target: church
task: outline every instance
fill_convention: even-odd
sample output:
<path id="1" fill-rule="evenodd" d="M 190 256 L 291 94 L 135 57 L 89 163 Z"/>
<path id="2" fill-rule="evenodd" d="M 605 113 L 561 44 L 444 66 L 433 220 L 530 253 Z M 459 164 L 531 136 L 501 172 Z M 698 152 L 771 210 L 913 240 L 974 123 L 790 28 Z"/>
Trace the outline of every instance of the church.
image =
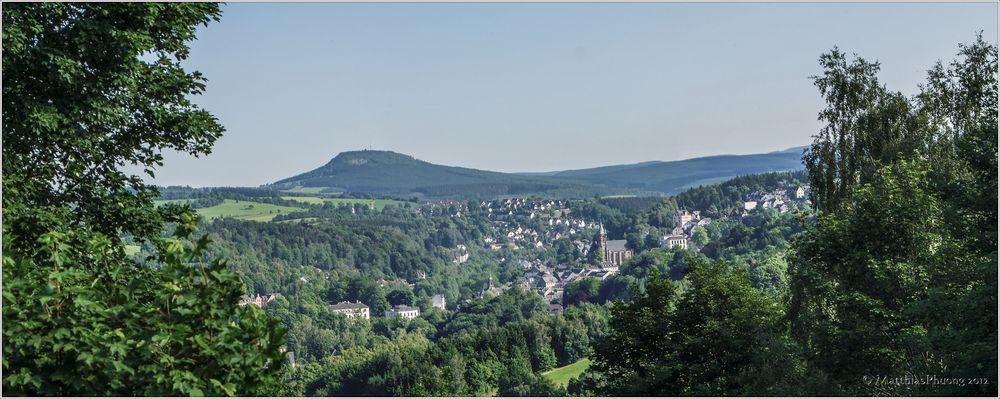
<path id="1" fill-rule="evenodd" d="M 600 228 L 600 249 L 604 255 L 604 263 L 619 267 L 629 258 L 633 256 L 633 251 L 626 248 L 627 240 L 607 240 L 606 232 L 602 224 Z"/>

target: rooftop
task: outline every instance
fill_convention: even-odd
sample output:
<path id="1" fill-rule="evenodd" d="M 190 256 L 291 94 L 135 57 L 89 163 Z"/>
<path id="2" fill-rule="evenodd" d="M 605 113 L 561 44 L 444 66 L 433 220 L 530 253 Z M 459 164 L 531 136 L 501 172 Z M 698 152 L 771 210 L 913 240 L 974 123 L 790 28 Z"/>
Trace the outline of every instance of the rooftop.
<path id="1" fill-rule="evenodd" d="M 336 304 L 328 305 L 331 310 L 368 309 L 369 307 L 363 303 L 357 302 L 353 303 L 344 301 Z"/>
<path id="2" fill-rule="evenodd" d="M 619 252 L 627 250 L 626 246 L 627 240 L 608 240 L 606 245 L 609 251 Z"/>

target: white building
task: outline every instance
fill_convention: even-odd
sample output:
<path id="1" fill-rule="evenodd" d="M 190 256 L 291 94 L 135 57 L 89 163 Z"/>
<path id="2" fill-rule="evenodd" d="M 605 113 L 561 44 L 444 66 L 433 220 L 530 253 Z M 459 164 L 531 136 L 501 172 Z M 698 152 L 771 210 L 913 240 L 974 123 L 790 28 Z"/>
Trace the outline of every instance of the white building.
<path id="1" fill-rule="evenodd" d="M 432 300 L 432 306 L 439 309 L 444 310 L 446 309 L 446 301 L 444 296 L 439 294 L 433 296 L 431 302 Z"/>
<path id="2" fill-rule="evenodd" d="M 370 319 L 370 311 L 368 306 L 359 302 L 352 303 L 344 301 L 333 305 L 329 305 L 329 309 L 334 312 L 342 314 L 349 318 L 353 318 L 357 317 L 366 319 Z"/>
<path id="3" fill-rule="evenodd" d="M 663 238 L 662 245 L 667 248 L 679 247 L 686 250 L 688 246 L 687 237 L 682 235 L 672 235 L 670 236 L 666 236 Z"/>
<path id="4" fill-rule="evenodd" d="M 407 319 L 411 319 L 416 318 L 419 314 L 419 308 L 412 307 L 403 305 L 399 305 L 385 311 L 385 317 L 388 319 L 393 319 L 399 317 Z"/>

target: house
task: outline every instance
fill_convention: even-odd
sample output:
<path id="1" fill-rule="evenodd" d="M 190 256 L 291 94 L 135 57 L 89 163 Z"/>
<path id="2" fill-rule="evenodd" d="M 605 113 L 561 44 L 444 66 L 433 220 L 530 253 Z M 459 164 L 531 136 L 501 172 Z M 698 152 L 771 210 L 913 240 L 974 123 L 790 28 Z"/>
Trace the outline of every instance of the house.
<path id="1" fill-rule="evenodd" d="M 747 211 L 754 210 L 757 206 L 757 201 L 745 201 L 744 204 L 743 209 Z"/>
<path id="2" fill-rule="evenodd" d="M 262 296 L 258 294 L 252 295 L 246 295 L 241 298 L 238 304 L 240 306 L 245 306 L 249 304 L 262 308 L 266 306 L 276 298 L 277 294 L 272 293 L 265 296 Z"/>
<path id="3" fill-rule="evenodd" d="M 700 211 L 696 211 L 690 212 L 686 210 L 678 210 L 673 218 L 674 226 L 682 227 L 686 225 L 690 222 L 700 219 Z"/>
<path id="4" fill-rule="evenodd" d="M 331 311 L 345 315 L 348 318 L 359 318 L 368 319 L 370 318 L 369 307 L 363 303 L 357 302 L 353 303 L 344 301 L 336 304 L 329 305 L 328 307 Z"/>
<path id="5" fill-rule="evenodd" d="M 407 319 L 411 319 L 416 318 L 419 314 L 419 308 L 408 306 L 403 305 L 399 305 L 385 311 L 385 317 L 388 319 L 393 319 L 399 317 Z"/>
<path id="6" fill-rule="evenodd" d="M 666 236 L 663 238 L 661 246 L 668 248 L 681 247 L 679 248 L 686 249 L 688 246 L 688 241 L 686 236 L 680 235 L 673 235 L 669 236 Z"/>
<path id="7" fill-rule="evenodd" d="M 603 269 L 599 270 L 591 270 L 588 275 L 588 277 L 591 277 L 596 278 L 600 280 L 604 280 L 612 275 L 616 274 L 615 273 L 610 271 L 607 271 L 607 269 Z"/>
<path id="8" fill-rule="evenodd" d="M 445 311 L 446 307 L 446 301 L 444 296 L 439 294 L 432 296 L 431 300 L 433 308 L 437 308 Z"/>

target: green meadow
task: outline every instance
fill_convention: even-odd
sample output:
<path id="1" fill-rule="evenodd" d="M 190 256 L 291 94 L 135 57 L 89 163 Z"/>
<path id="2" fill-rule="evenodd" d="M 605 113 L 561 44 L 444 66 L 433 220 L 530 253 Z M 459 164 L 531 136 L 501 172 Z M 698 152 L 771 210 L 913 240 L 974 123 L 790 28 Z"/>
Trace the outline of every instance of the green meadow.
<path id="1" fill-rule="evenodd" d="M 569 380 L 578 376 L 584 372 L 592 363 L 587 357 L 574 363 L 542 373 L 543 376 L 557 385 L 564 387 L 568 384 Z"/>
<path id="2" fill-rule="evenodd" d="M 285 200 L 294 201 L 315 205 L 326 203 L 331 203 L 336 206 L 342 204 L 351 204 L 370 205 L 374 202 L 375 208 L 380 210 L 387 205 L 392 205 L 401 206 L 407 202 L 395 200 L 380 199 L 344 198 L 305 197 L 303 196 L 282 196 L 281 198 Z"/>
<path id="3" fill-rule="evenodd" d="M 243 220 L 258 221 L 266 222 L 271 220 L 279 214 L 302 211 L 306 208 L 298 207 L 284 206 L 258 202 L 248 201 L 241 201 L 230 199 L 225 199 L 223 203 L 211 207 L 196 209 L 196 211 L 199 215 L 208 220 L 225 217 L 230 217 Z M 157 205 L 172 203 L 182 204 L 191 201 L 184 199 L 181 200 L 160 200 L 156 201 Z"/>

